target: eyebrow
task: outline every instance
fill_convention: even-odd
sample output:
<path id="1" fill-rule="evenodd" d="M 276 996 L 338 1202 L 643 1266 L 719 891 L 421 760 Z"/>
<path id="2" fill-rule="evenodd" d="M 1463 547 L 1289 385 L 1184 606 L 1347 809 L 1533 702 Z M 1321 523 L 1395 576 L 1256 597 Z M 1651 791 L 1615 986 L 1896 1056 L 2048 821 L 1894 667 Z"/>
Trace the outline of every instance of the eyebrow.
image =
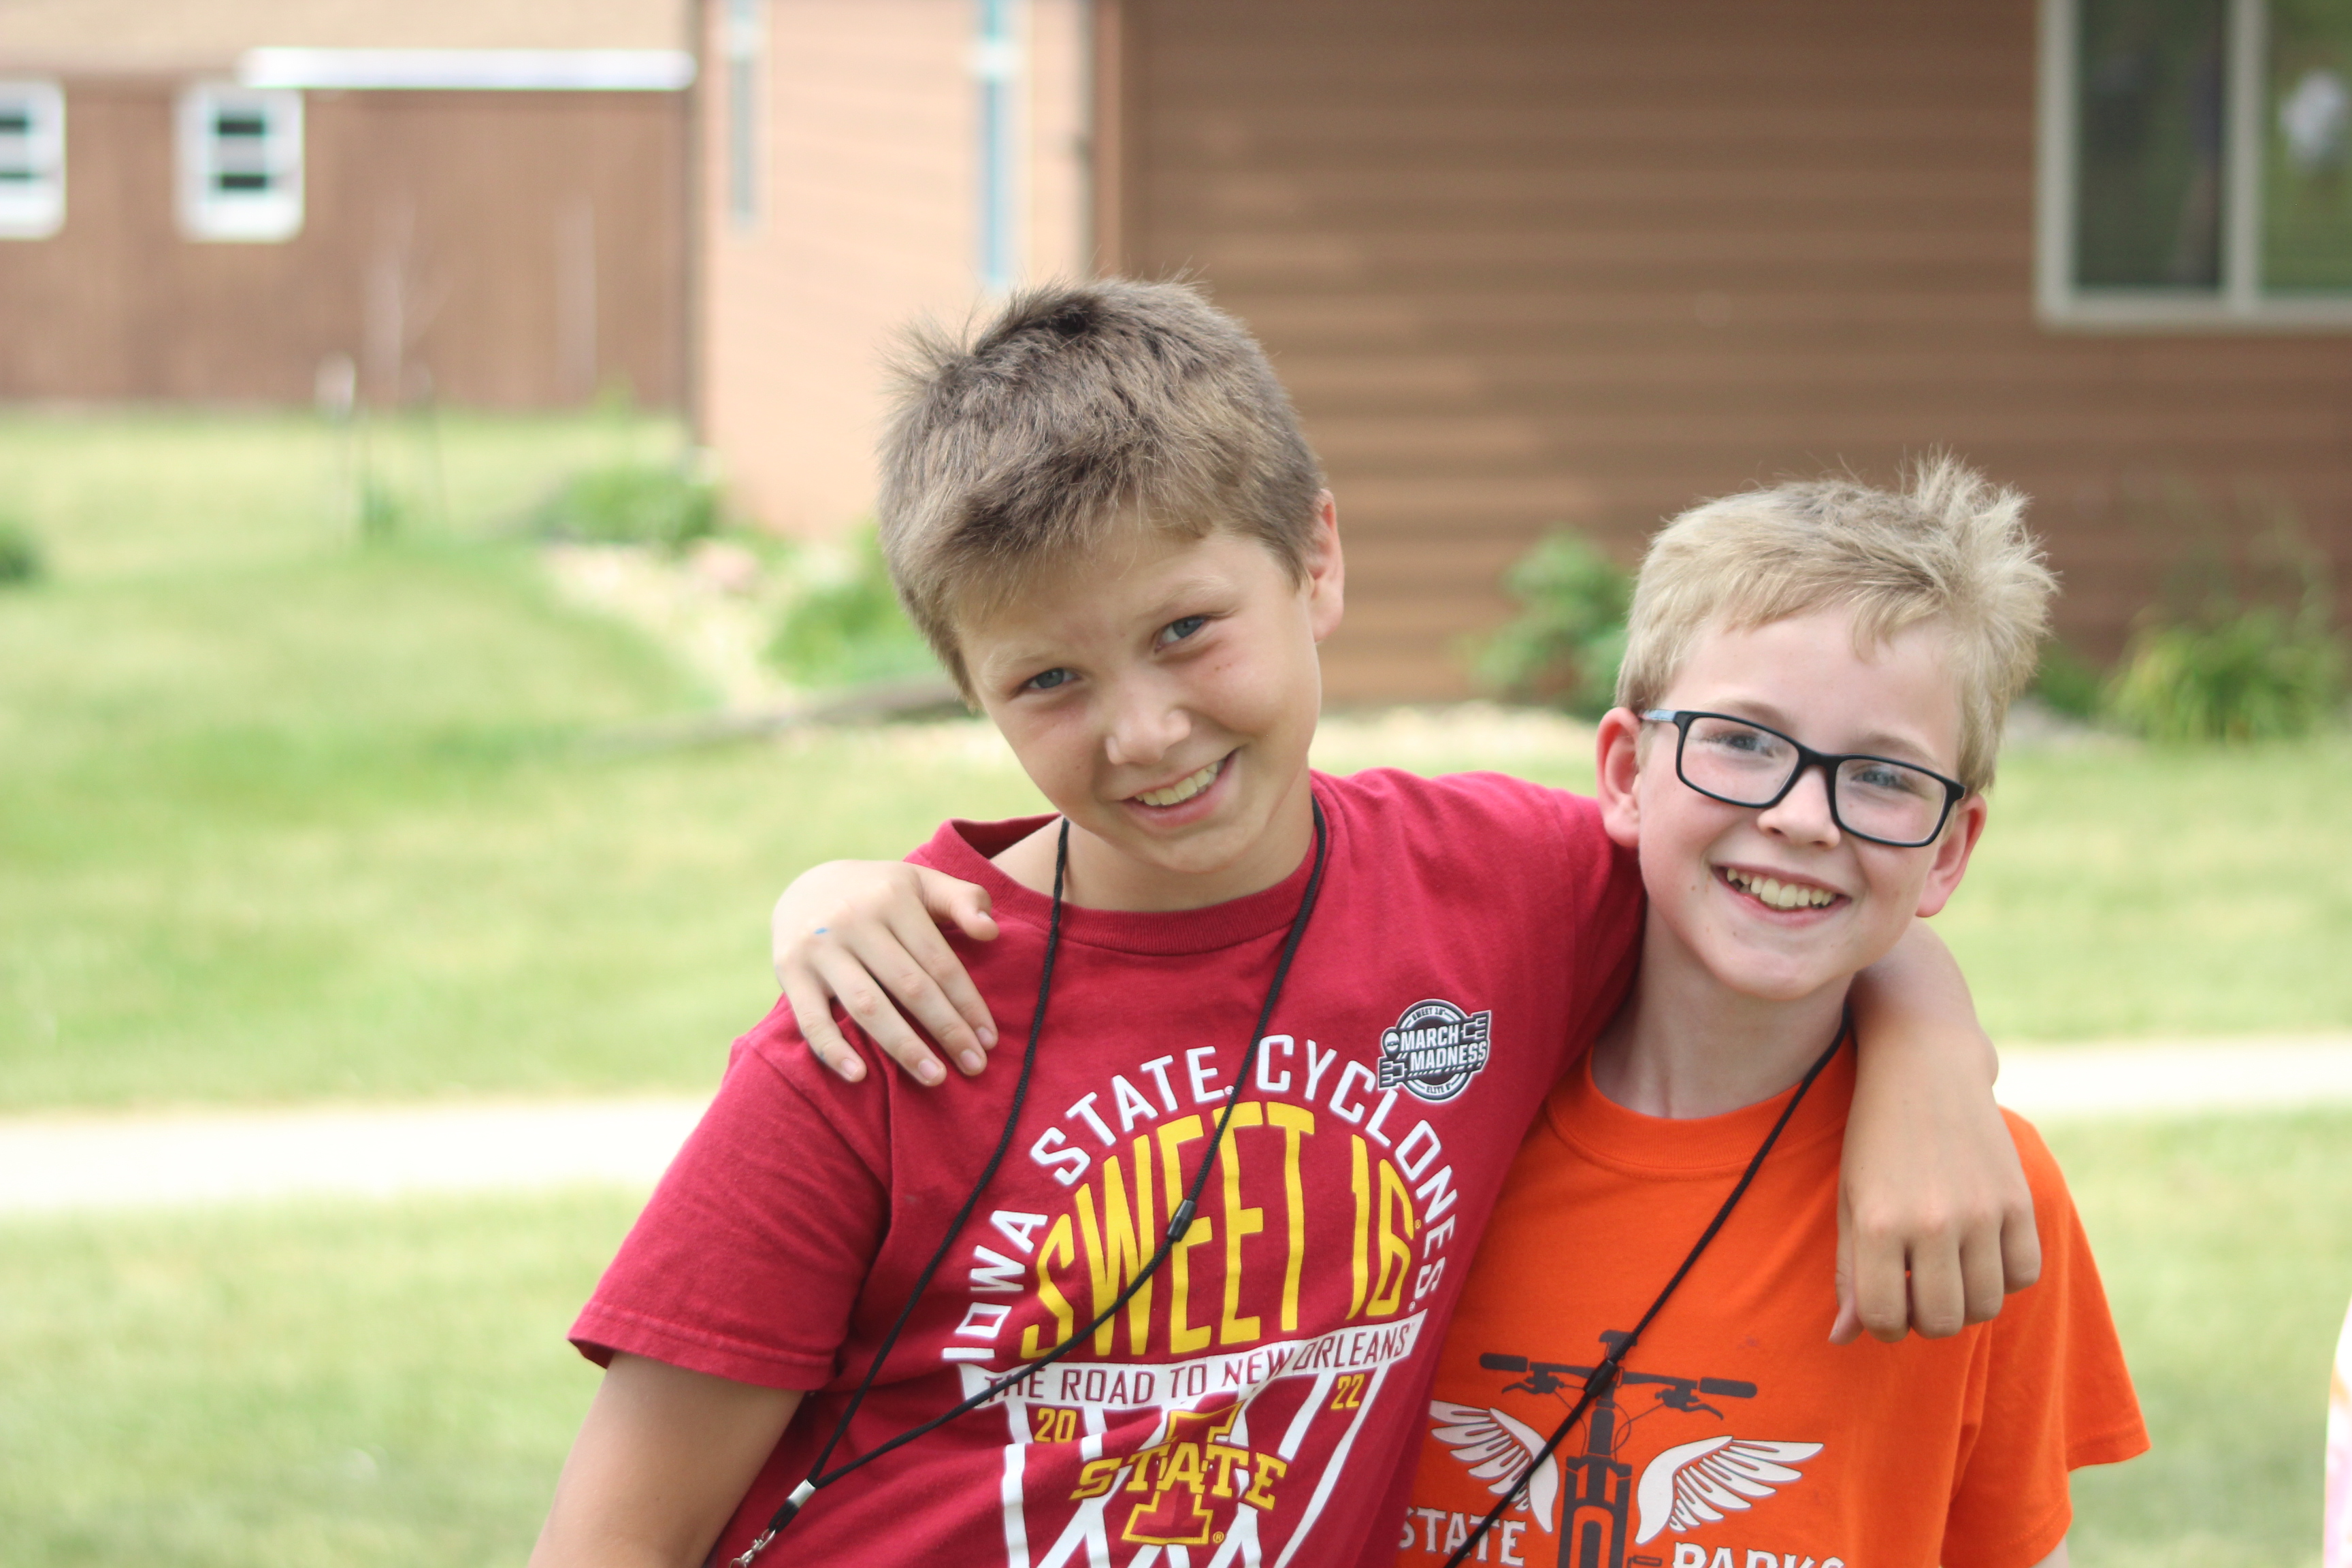
<path id="1" fill-rule="evenodd" d="M 1856 742 L 1866 750 L 1844 754 L 1885 755 L 1895 761 L 1906 760 L 1903 754 L 1906 751 L 1917 757 L 1935 758 L 1935 750 L 1915 735 L 1906 735 L 1882 729 L 1874 729 L 1864 731 Z M 1796 727 L 1785 712 L 1766 700 L 1734 698 L 1727 700 L 1715 710 L 1731 713 L 1737 717 L 1753 717 L 1756 721 L 1794 735 Z"/>

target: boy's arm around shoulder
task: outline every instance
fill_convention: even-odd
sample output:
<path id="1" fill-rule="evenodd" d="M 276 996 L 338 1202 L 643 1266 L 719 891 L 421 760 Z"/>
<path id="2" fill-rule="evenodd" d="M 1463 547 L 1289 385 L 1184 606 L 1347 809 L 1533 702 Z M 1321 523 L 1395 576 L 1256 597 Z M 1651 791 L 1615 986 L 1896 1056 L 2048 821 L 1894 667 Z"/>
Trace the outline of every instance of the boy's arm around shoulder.
<path id="1" fill-rule="evenodd" d="M 1838 1278 L 1840 1311 L 1832 1337 L 1843 1343 L 1865 1330 L 1885 1342 L 1901 1338 L 1907 1325 L 1930 1337 L 1945 1337 L 1998 1314 L 2004 1293 L 2033 1284 L 2042 1268 L 2032 1199 L 2014 1143 L 1990 1093 L 1998 1059 L 1978 1023 L 1964 980 L 1948 948 L 1916 920 L 1891 953 L 1857 977 L 1852 994 L 1860 1059 L 1841 1173 Z"/>
<path id="2" fill-rule="evenodd" d="M 562 1471 L 552 1507 L 530 1559 L 530 1568 L 691 1568 L 703 1562 L 782 1436 L 803 1397 L 802 1393 L 740 1384 L 634 1355 L 615 1354 Z"/>

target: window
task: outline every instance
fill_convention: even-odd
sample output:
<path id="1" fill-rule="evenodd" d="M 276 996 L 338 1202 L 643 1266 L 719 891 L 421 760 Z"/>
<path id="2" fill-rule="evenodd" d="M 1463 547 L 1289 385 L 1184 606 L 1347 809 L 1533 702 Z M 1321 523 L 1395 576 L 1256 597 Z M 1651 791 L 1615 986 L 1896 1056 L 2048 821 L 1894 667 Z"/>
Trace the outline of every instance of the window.
<path id="1" fill-rule="evenodd" d="M 982 287 L 994 293 L 1011 289 L 1021 268 L 1019 223 L 1018 85 L 1023 65 L 1020 0 L 975 0 L 977 14 L 971 69 L 977 88 L 976 268 Z"/>
<path id="2" fill-rule="evenodd" d="M 729 216 L 740 229 L 756 226 L 760 214 L 761 56 L 764 40 L 762 0 L 727 0 L 722 42 L 726 64 L 726 183 Z"/>
<path id="3" fill-rule="evenodd" d="M 2043 0 L 2036 301 L 2045 321 L 2075 326 L 2352 325 L 2352 9 L 2339 0 Z"/>
<path id="4" fill-rule="evenodd" d="M 64 99 L 57 84 L 41 81 L 0 81 L 0 238 L 41 239 L 56 234 L 63 225 L 65 210 Z"/>
<path id="5" fill-rule="evenodd" d="M 294 91 L 204 85 L 189 89 L 180 99 L 178 126 L 179 211 L 183 232 L 195 239 L 226 241 L 281 241 L 299 234 L 303 223 L 303 132 L 301 96 Z"/>

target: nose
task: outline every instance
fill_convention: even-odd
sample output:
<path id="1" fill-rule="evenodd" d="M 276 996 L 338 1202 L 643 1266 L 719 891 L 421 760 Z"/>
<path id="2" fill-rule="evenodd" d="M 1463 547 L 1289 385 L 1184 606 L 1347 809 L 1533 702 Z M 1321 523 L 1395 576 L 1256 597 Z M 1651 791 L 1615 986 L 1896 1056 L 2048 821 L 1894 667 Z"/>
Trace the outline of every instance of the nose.
<path id="1" fill-rule="evenodd" d="M 1808 764 L 1780 801 L 1759 813 L 1758 826 L 1792 841 L 1832 846 L 1842 837 L 1831 806 L 1831 783 L 1827 763 Z"/>
<path id="2" fill-rule="evenodd" d="M 1191 718 L 1164 683 L 1144 675 L 1119 681 L 1105 697 L 1105 746 L 1108 761 L 1118 766 L 1150 765 L 1159 762 L 1190 733 Z"/>

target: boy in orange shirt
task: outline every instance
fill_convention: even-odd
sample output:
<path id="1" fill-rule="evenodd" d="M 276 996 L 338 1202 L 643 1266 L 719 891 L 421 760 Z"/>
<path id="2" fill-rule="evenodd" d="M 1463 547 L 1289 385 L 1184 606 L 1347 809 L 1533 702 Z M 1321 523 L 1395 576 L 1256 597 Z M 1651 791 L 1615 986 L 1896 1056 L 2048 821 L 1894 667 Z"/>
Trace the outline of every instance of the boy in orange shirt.
<path id="1" fill-rule="evenodd" d="M 2024 501 L 1946 460 L 1900 496 L 1843 482 L 1789 485 L 1702 504 L 1660 531 L 1642 569 L 1615 708 L 1600 725 L 1598 794 L 1609 836 L 1637 852 L 1648 900 L 1642 963 L 1626 1005 L 1552 1094 L 1511 1170 L 1443 1350 L 1399 1563 L 1470 1561 L 1585 1568 L 2025 1568 L 2065 1563 L 2069 1469 L 2136 1455 L 2147 1442 L 2082 1228 L 2053 1160 L 2029 1124 L 2008 1117 L 2032 1191 L 2043 1250 L 2042 1278 L 1998 1317 L 1951 1338 L 1833 1347 L 1818 1333 L 1820 1278 L 1836 1246 L 1838 1153 L 1853 1081 L 1845 997 L 1851 979 L 1953 894 L 1983 826 L 2002 715 L 2032 668 L 2051 584 L 2021 522 Z"/>

